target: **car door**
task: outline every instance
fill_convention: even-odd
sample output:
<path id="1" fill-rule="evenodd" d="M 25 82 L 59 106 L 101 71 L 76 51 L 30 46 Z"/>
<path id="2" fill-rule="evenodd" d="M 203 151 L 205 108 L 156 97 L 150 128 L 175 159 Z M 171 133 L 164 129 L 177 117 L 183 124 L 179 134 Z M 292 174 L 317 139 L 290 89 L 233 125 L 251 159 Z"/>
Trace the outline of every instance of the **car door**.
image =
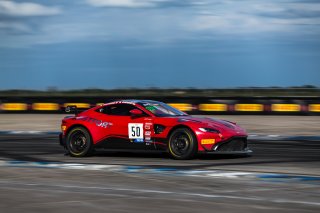
<path id="1" fill-rule="evenodd" d="M 140 116 L 132 116 L 130 111 L 138 108 L 131 104 L 124 104 L 116 104 L 104 106 L 102 112 L 105 119 L 112 123 L 109 129 L 109 134 L 104 143 L 104 148 L 119 149 L 139 149 L 143 150 L 148 149 L 156 149 L 151 142 L 151 138 L 152 118 L 148 115 L 144 113 Z"/>

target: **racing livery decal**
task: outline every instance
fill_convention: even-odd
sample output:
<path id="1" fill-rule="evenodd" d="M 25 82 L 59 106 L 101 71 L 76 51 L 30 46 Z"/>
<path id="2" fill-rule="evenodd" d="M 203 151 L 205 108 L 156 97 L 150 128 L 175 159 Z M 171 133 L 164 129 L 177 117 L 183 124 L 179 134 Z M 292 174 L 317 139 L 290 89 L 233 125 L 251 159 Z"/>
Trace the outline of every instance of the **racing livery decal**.
<path id="1" fill-rule="evenodd" d="M 99 127 L 107 128 L 113 125 L 112 123 L 108 122 L 104 122 L 104 121 L 89 117 L 85 116 L 82 116 L 77 118 L 79 120 L 85 121 L 90 123 L 94 123 L 95 124 Z"/>
<path id="2" fill-rule="evenodd" d="M 101 148 L 112 150 L 148 150 L 168 152 L 171 157 L 175 159 L 189 159 L 194 157 L 198 153 L 216 153 L 249 155 L 251 152 L 247 145 L 247 132 L 235 123 L 222 120 L 191 116 L 173 107 L 161 102 L 149 100 L 122 100 L 104 104 L 79 113 L 75 109 L 75 115 L 65 117 L 62 121 L 60 139 L 60 143 L 68 152 L 72 156 L 80 157 L 92 154 L 94 150 Z"/>

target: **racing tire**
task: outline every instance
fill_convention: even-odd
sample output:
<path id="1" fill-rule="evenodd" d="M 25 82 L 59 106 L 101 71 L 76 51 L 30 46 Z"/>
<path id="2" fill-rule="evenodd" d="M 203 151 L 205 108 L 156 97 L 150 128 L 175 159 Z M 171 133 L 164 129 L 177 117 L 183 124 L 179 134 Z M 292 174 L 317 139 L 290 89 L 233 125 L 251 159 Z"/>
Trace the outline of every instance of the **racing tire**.
<path id="1" fill-rule="evenodd" d="M 192 159 L 195 155 L 196 154 L 198 149 L 197 140 L 194 133 L 189 129 L 187 128 L 178 128 L 172 132 L 169 138 L 168 147 L 168 151 L 171 157 L 178 160 L 185 160 Z"/>
<path id="2" fill-rule="evenodd" d="M 68 134 L 66 140 L 66 146 L 69 152 L 70 156 L 75 157 L 79 157 L 90 156 L 93 152 L 94 151 L 90 133 L 89 134 L 88 130 L 82 127 L 74 127 Z"/>

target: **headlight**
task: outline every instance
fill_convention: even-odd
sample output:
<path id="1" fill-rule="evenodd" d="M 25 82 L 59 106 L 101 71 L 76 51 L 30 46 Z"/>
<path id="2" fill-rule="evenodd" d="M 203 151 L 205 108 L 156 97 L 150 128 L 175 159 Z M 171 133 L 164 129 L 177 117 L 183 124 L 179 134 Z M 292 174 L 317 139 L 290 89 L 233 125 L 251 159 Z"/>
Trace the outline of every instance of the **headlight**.
<path id="1" fill-rule="evenodd" d="M 220 134 L 220 131 L 215 129 L 209 128 L 200 128 L 198 129 L 204 132 L 206 132 Z"/>
<path id="2" fill-rule="evenodd" d="M 62 131 L 65 131 L 66 130 L 66 126 L 64 125 L 62 125 L 61 128 Z"/>

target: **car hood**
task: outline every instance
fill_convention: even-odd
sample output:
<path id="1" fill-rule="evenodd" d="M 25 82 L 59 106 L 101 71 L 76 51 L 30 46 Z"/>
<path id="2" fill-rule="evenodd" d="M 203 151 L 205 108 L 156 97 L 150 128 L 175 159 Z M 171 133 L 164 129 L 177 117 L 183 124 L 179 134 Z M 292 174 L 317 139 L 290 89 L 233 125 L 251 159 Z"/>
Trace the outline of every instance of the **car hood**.
<path id="1" fill-rule="evenodd" d="M 246 135 L 246 133 L 244 129 L 243 129 L 239 126 L 236 123 L 224 120 L 216 119 L 213 118 L 199 117 L 185 116 L 178 119 L 178 122 L 191 122 L 198 123 L 199 125 L 199 127 L 207 127 L 219 130 L 221 132 L 227 132 L 225 131 L 231 132 L 229 131 L 234 132 L 240 135 Z"/>

